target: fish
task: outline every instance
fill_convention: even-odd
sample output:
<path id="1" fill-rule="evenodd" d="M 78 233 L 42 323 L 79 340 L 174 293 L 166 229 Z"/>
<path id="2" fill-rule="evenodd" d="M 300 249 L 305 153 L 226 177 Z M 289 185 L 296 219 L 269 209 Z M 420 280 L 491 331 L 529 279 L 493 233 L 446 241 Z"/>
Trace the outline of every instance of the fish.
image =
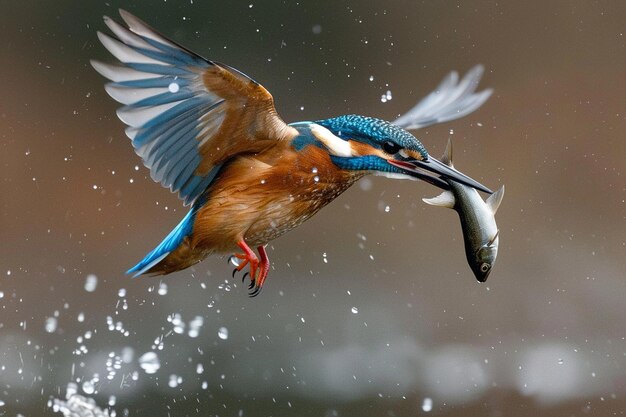
<path id="1" fill-rule="evenodd" d="M 450 189 L 435 197 L 422 199 L 425 203 L 435 206 L 451 208 L 458 213 L 462 228 L 466 256 L 468 263 L 476 278 L 480 282 L 486 281 L 496 261 L 499 243 L 499 231 L 495 219 L 495 215 L 502 201 L 504 193 L 504 185 L 484 201 L 476 190 L 472 188 L 451 180 L 444 180 L 449 183 Z M 441 160 L 445 164 L 453 168 L 452 157 L 452 143 L 449 139 L 444 155 Z"/>

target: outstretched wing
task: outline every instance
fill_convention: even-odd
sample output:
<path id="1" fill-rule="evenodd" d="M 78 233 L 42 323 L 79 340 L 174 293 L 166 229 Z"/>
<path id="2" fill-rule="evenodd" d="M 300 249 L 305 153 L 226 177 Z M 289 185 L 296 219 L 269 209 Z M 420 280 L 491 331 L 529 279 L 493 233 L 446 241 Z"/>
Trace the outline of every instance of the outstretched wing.
<path id="1" fill-rule="evenodd" d="M 112 81 L 104 86 L 109 95 L 124 105 L 116 113 L 127 126 L 126 132 L 138 154 L 149 169 L 153 180 L 178 193 L 187 205 L 194 201 L 213 180 L 223 163 L 237 154 L 260 152 L 279 141 L 293 137 L 298 133 L 283 122 L 276 112 L 271 94 L 261 85 L 237 70 L 226 65 L 209 61 L 168 39 L 128 12 L 120 9 L 120 15 L 129 28 L 124 27 L 107 17 L 103 20 L 116 37 L 98 32 L 99 41 L 121 62 L 115 65 L 92 61 L 92 66 L 102 75 Z"/>
<path id="2" fill-rule="evenodd" d="M 459 81 L 459 76 L 457 72 L 453 71 L 446 76 L 435 90 L 421 100 L 412 108 L 392 123 L 407 130 L 417 129 L 452 120 L 465 116 L 479 108 L 490 96 L 494 90 L 488 89 L 476 93 L 476 89 L 485 68 L 481 65 L 476 65 Z"/>

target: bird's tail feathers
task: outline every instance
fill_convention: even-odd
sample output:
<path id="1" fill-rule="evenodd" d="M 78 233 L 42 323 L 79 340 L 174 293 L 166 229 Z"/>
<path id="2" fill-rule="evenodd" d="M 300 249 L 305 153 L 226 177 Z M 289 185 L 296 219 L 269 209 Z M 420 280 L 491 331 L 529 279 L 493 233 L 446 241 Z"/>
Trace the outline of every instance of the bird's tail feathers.
<path id="1" fill-rule="evenodd" d="M 148 273 L 156 273 L 154 274 L 173 272 L 164 270 L 164 268 L 156 268 L 163 261 L 183 243 L 186 237 L 191 235 L 196 212 L 196 208 L 194 206 L 182 220 L 167 236 L 158 246 L 149 253 L 136 265 L 127 271 L 127 274 L 131 274 L 135 277 Z"/>

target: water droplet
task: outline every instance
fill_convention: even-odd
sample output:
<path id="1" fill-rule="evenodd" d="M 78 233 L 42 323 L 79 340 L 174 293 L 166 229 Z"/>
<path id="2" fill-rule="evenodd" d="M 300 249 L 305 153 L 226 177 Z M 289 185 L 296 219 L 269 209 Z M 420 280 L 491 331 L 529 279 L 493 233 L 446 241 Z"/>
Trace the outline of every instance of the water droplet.
<path id="1" fill-rule="evenodd" d="M 82 385 L 82 390 L 87 394 L 93 394 L 95 391 L 95 386 L 93 382 L 91 381 L 85 381 Z"/>
<path id="2" fill-rule="evenodd" d="M 160 281 L 159 286 L 157 293 L 160 295 L 166 295 L 168 291 L 168 287 L 166 283 Z"/>
<path id="3" fill-rule="evenodd" d="M 189 326 L 188 335 L 189 337 L 194 338 L 198 337 L 200 329 L 202 328 L 204 322 L 204 318 L 201 316 L 197 316 L 189 322 Z"/>
<path id="4" fill-rule="evenodd" d="M 46 332 L 51 333 L 55 332 L 57 328 L 57 324 L 58 322 L 56 318 L 54 317 L 48 317 L 46 320 L 45 324 L 45 328 Z"/>
<path id="5" fill-rule="evenodd" d="M 370 82 L 374 81 L 374 76 L 372 75 L 370 75 L 369 80 Z"/>
<path id="6" fill-rule="evenodd" d="M 319 182 L 320 179 L 319 176 L 316 176 L 313 178 L 315 182 Z"/>
<path id="7" fill-rule="evenodd" d="M 118 291 L 118 297 L 125 297 L 126 295 L 126 289 L 122 288 L 121 287 Z"/>
<path id="8" fill-rule="evenodd" d="M 89 274 L 86 278 L 84 286 L 85 291 L 90 292 L 94 292 L 96 289 L 98 282 L 98 280 L 97 276 L 93 274 Z"/>
<path id="9" fill-rule="evenodd" d="M 564 364 L 564 360 L 561 358 L 560 357 L 557 361 L 558 364 L 560 365 Z"/>
<path id="10" fill-rule="evenodd" d="M 390 210 L 390 206 L 387 205 L 387 207 L 386 205 L 384 210 L 387 214 Z"/>
<path id="11" fill-rule="evenodd" d="M 151 351 L 147 352 L 140 357 L 139 360 L 140 367 L 144 370 L 146 374 L 154 374 L 159 370 L 160 366 L 160 361 L 156 353 Z"/>
<path id="12" fill-rule="evenodd" d="M 354 305 L 351 309 L 352 314 L 358 314 L 358 312 L 359 312 L 357 307 L 355 306 Z"/>
<path id="13" fill-rule="evenodd" d="M 223 340 L 227 340 L 229 336 L 229 332 L 227 328 L 225 327 L 220 327 L 218 330 L 218 337 Z"/>
<path id="14" fill-rule="evenodd" d="M 173 324 L 173 331 L 178 334 L 180 334 L 184 333 L 184 332 L 186 325 L 181 316 L 178 312 L 168 316 L 167 320 Z"/>
<path id="15" fill-rule="evenodd" d="M 169 84 L 168 89 L 171 93 L 176 93 L 179 91 L 180 87 L 178 83 L 174 82 L 173 82 Z"/>
<path id="16" fill-rule="evenodd" d="M 182 377 L 175 375 L 177 374 L 173 374 L 169 376 L 168 386 L 171 388 L 175 388 L 182 383 Z"/>
<path id="17" fill-rule="evenodd" d="M 427 397 L 423 399 L 422 408 L 423 411 L 426 412 L 430 412 L 432 409 L 433 403 L 431 398 Z"/>

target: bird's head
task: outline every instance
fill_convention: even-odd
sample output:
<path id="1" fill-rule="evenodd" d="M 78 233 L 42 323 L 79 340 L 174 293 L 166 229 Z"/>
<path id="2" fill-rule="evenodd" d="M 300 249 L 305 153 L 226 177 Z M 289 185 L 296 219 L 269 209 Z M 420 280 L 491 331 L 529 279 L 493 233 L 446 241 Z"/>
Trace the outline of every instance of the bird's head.
<path id="1" fill-rule="evenodd" d="M 341 169 L 349 170 L 370 171 L 375 174 L 396 178 L 421 179 L 446 190 L 450 188 L 445 180 L 449 179 L 488 193 L 493 193 L 488 188 L 462 173 L 430 156 L 420 141 L 403 129 L 383 120 L 357 115 L 346 115 L 318 121 L 306 125 L 315 140 L 328 150 L 332 162 Z"/>

